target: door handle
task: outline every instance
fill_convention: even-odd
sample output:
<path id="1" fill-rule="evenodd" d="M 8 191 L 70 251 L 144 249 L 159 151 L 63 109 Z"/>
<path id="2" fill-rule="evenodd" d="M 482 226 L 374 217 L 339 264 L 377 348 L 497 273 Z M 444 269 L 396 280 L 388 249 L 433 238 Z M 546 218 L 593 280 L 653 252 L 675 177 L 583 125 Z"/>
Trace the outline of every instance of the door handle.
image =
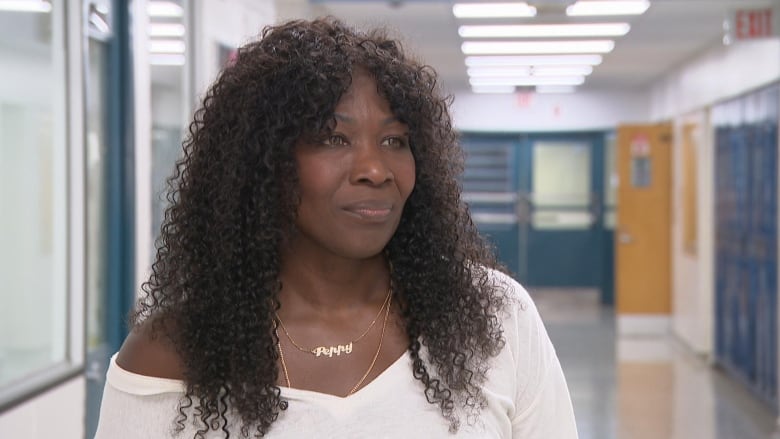
<path id="1" fill-rule="evenodd" d="M 618 237 L 618 239 L 619 243 L 624 244 L 631 244 L 633 241 L 633 236 L 630 234 L 626 232 L 619 232 Z"/>

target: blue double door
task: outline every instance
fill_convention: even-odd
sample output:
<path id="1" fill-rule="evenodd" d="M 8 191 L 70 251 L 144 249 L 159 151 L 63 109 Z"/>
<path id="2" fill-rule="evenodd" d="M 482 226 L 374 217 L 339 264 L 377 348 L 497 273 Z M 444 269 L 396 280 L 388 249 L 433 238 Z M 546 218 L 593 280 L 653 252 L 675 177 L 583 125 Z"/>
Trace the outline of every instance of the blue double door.
<path id="1" fill-rule="evenodd" d="M 516 135 L 467 134 L 461 139 L 466 153 L 466 170 L 463 177 L 464 197 L 481 232 L 493 242 L 501 260 L 523 284 L 533 287 L 600 288 L 602 303 L 613 304 L 613 252 L 612 229 L 614 210 L 612 183 L 605 169 L 612 169 L 612 145 L 609 132 L 580 132 L 560 134 L 545 133 Z"/>

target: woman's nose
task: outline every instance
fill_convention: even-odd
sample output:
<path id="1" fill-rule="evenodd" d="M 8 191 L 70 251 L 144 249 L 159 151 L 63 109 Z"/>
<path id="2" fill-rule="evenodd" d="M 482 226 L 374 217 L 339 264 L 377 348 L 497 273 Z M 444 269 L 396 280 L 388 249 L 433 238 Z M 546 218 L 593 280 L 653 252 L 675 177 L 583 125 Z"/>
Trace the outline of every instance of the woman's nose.
<path id="1" fill-rule="evenodd" d="M 380 185 L 393 179 L 393 174 L 380 145 L 376 145 L 372 143 L 363 143 L 353 148 L 353 159 L 351 177 L 351 181 L 356 184 L 363 183 L 363 184 Z"/>

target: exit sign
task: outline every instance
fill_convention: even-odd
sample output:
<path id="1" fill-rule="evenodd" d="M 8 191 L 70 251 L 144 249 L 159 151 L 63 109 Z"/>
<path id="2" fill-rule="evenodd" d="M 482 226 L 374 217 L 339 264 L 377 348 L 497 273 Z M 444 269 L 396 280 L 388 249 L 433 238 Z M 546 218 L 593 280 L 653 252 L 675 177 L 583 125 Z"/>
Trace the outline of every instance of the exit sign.
<path id="1" fill-rule="evenodd" d="M 744 40 L 768 38 L 780 35 L 780 22 L 778 19 L 778 9 L 769 7 L 765 8 L 737 9 L 731 15 L 729 22 L 729 36 L 734 40 Z"/>

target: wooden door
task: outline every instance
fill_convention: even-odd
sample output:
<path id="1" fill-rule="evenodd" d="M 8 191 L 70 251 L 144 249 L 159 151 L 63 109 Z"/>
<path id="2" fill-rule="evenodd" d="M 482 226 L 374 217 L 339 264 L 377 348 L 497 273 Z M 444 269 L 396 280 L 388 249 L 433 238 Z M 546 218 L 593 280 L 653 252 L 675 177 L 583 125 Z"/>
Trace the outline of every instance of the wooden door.
<path id="1" fill-rule="evenodd" d="M 620 126 L 617 131 L 617 164 L 619 181 L 616 235 L 615 239 L 616 253 L 616 305 L 618 314 L 658 314 L 665 315 L 671 313 L 671 266 L 670 203 L 672 127 L 669 123 L 651 125 L 630 125 Z"/>

